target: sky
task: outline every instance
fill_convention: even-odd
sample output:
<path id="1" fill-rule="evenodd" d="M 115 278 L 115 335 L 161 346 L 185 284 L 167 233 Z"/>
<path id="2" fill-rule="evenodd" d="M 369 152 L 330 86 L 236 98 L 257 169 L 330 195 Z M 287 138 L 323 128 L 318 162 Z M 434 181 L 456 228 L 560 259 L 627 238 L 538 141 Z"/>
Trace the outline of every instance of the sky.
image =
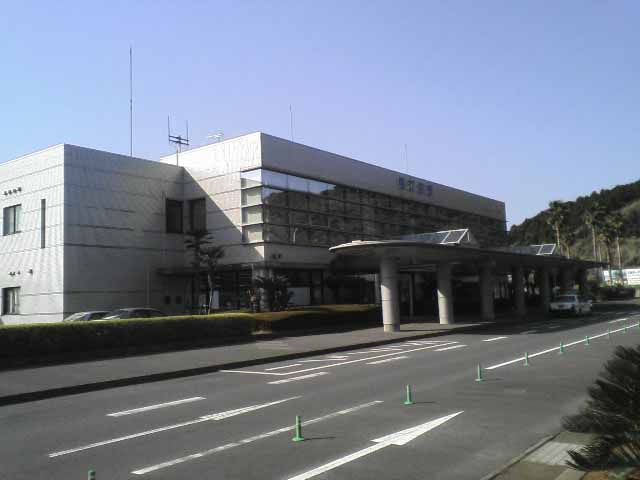
<path id="1" fill-rule="evenodd" d="M 639 85 L 640 1 L 356 1 L 346 0 L 248 1 L 64 1 L 4 2 L 0 23 L 0 163 L 61 142 L 129 154 L 129 46 L 133 47 L 133 155 L 154 160 L 172 151 L 166 139 L 168 114 L 176 133 L 183 133 L 187 119 L 192 147 L 209 143 L 208 135 L 222 131 L 226 138 L 257 131 L 291 139 L 290 106 L 293 113 L 293 139 L 305 144 L 404 172 L 437 182 L 505 201 L 509 228 L 545 208 L 551 200 L 565 200 L 640 179 L 640 90 Z"/>

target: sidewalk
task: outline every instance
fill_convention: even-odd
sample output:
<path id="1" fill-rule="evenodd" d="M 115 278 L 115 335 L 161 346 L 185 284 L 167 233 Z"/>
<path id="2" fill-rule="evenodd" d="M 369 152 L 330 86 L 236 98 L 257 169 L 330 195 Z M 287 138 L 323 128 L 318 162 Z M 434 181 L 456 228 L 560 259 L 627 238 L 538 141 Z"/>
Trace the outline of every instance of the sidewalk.
<path id="1" fill-rule="evenodd" d="M 415 323 L 403 324 L 400 332 L 384 333 L 381 325 L 371 328 L 343 332 L 281 337 L 268 340 L 260 340 L 238 344 L 100 360 L 0 371 L 0 405 L 5 405 L 123 386 L 210 373 L 222 369 L 231 369 L 271 362 L 284 361 L 311 355 L 318 355 L 337 352 L 355 348 L 364 348 L 418 338 L 484 329 L 503 322 L 486 322 L 482 323 L 459 323 L 448 325 L 436 323 Z"/>

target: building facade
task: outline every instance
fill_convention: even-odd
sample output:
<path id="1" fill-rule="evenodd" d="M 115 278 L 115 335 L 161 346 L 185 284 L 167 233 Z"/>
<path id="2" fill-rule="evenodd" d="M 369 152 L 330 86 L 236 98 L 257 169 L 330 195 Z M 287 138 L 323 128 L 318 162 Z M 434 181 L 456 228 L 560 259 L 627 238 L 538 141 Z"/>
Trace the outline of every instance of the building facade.
<path id="1" fill-rule="evenodd" d="M 248 307 L 248 290 L 257 275 L 285 274 L 290 281 L 294 304 L 316 304 L 336 302 L 335 291 L 328 286 L 333 256 L 328 247 L 356 240 L 377 240 L 446 229 L 469 228 L 480 245 L 503 245 L 506 236 L 505 203 L 258 132 L 163 157 L 160 163 L 64 144 L 0 164 L 0 202 L 3 235 L 0 239 L 0 281 L 3 323 L 58 321 L 74 311 L 103 310 L 134 306 L 148 306 L 171 313 L 197 310 L 209 297 L 206 287 L 195 293 L 190 253 L 184 244 L 191 232 L 206 229 L 225 251 L 215 283 L 214 307 L 219 308 Z"/>

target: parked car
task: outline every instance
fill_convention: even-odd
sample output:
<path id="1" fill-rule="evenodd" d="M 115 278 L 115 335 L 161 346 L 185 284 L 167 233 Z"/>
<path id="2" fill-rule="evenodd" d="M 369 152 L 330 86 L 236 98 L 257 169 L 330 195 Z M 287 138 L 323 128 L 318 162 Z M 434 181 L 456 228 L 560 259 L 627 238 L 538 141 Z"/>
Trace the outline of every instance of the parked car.
<path id="1" fill-rule="evenodd" d="M 78 312 L 73 314 L 69 316 L 62 321 L 66 322 L 83 321 L 88 321 L 101 319 L 109 312 L 105 311 L 87 311 L 85 312 Z"/>
<path id="2" fill-rule="evenodd" d="M 138 318 L 146 318 L 163 317 L 167 315 L 160 311 L 154 309 L 146 308 L 124 308 L 122 309 L 118 309 L 110 312 L 101 319 L 104 320 L 123 319 Z"/>
<path id="3" fill-rule="evenodd" d="M 550 313 L 560 313 L 575 314 L 590 313 L 592 309 L 592 304 L 591 300 L 576 294 L 564 294 L 556 297 L 550 304 Z"/>

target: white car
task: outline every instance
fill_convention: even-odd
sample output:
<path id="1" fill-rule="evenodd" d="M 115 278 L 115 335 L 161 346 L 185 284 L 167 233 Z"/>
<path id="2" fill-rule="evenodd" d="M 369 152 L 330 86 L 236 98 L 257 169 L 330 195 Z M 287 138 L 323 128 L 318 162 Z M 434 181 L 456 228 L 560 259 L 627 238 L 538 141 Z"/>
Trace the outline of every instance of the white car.
<path id="1" fill-rule="evenodd" d="M 576 294 L 564 294 L 556 297 L 550 304 L 549 309 L 551 313 L 562 313 L 575 314 L 590 313 L 592 309 L 592 304 L 591 300 Z"/>

